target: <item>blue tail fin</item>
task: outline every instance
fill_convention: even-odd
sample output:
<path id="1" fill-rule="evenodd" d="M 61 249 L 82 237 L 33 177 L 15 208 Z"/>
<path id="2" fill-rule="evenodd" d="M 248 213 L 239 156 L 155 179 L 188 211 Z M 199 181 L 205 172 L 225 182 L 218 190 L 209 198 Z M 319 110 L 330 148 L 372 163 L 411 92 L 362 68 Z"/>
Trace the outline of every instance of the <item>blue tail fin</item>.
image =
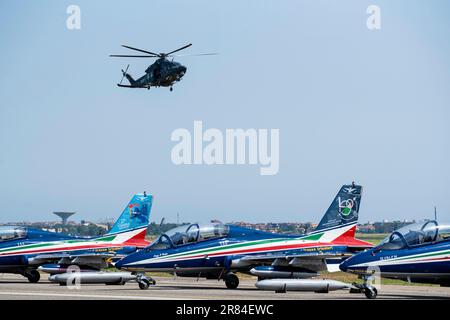
<path id="1" fill-rule="evenodd" d="M 138 194 L 134 195 L 130 202 L 123 211 L 121 215 L 112 228 L 107 234 L 112 234 L 119 233 L 148 226 L 149 222 L 149 218 L 151 210 L 153 199 L 152 195 L 147 195 L 144 191 L 144 194 Z"/>
<path id="2" fill-rule="evenodd" d="M 317 227 L 315 231 L 331 228 L 342 225 L 346 225 L 357 221 L 361 198 L 362 190 L 362 186 L 353 184 L 349 185 L 343 185 L 328 209 Z"/>

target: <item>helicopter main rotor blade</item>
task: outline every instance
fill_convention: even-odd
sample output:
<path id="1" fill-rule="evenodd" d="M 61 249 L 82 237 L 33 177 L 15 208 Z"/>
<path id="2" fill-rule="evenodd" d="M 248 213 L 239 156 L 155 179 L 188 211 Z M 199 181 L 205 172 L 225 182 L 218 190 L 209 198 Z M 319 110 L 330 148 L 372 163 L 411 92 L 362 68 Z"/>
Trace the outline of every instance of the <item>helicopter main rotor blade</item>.
<path id="1" fill-rule="evenodd" d="M 160 56 L 150 55 L 108 55 L 111 57 L 126 57 L 143 58 L 153 58 L 158 57 Z"/>
<path id="2" fill-rule="evenodd" d="M 159 55 L 159 54 L 144 50 L 128 46 L 124 45 L 121 46 L 132 50 L 133 50 L 145 53 L 152 55 L 160 56 Z"/>
<path id="3" fill-rule="evenodd" d="M 187 54 L 173 55 L 169 55 L 172 57 L 176 57 L 193 56 L 205 56 L 214 55 L 218 55 L 218 53 L 203 53 L 201 54 Z"/>
<path id="4" fill-rule="evenodd" d="M 167 56 L 171 54 L 185 49 L 193 45 L 192 44 L 192 43 L 189 44 L 184 46 L 180 48 L 165 54 Z"/>

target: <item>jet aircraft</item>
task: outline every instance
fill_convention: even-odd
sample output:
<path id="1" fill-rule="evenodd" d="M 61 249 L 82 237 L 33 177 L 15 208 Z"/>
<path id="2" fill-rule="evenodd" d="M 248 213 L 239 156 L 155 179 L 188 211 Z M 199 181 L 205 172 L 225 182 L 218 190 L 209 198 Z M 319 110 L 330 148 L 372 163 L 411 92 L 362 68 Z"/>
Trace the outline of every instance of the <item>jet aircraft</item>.
<path id="1" fill-rule="evenodd" d="M 0 273 L 14 273 L 23 275 L 33 284 L 40 280 L 39 269 L 53 274 L 66 272 L 69 265 L 78 265 L 82 271 L 88 270 L 92 271 L 108 266 L 109 261 L 117 260 L 126 255 L 146 246 L 150 243 L 145 240 L 152 203 L 152 195 L 142 194 L 135 194 L 109 232 L 101 237 L 84 238 L 19 226 L 6 226 L 0 227 Z"/>
<path id="2" fill-rule="evenodd" d="M 377 294 L 377 289 L 369 283 L 375 275 L 387 278 L 400 279 L 411 282 L 437 284 L 447 287 L 450 287 L 450 224 L 439 224 L 435 219 L 421 223 L 411 224 L 399 229 L 395 231 L 375 247 L 355 255 L 346 260 L 340 264 L 340 269 L 343 271 L 360 275 L 364 280 L 364 284 L 358 286 L 368 298 L 376 298 Z"/>
<path id="3" fill-rule="evenodd" d="M 354 238 L 359 211 L 362 187 L 358 185 L 352 184 L 342 186 L 326 213 L 314 231 L 303 235 L 295 235 L 277 234 L 220 223 L 183 225 L 163 234 L 146 248 L 127 256 L 116 263 L 116 268 L 135 272 L 167 272 L 181 276 L 224 280 L 227 288 L 238 288 L 239 280 L 235 273 L 239 271 L 256 275 L 259 279 L 276 278 L 307 278 L 316 276 L 319 271 L 330 269 L 338 270 L 339 263 L 345 258 L 372 245 L 368 243 Z M 138 281 L 140 289 L 147 289 L 153 280 L 142 277 Z"/>

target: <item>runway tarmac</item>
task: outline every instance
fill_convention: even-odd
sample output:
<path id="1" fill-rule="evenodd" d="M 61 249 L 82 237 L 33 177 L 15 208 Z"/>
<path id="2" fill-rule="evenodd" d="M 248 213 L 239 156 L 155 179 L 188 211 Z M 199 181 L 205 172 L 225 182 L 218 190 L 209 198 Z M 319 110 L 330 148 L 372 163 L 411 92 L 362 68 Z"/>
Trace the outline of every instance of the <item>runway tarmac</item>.
<path id="1" fill-rule="evenodd" d="M 41 300 L 94 300 L 98 299 L 103 300 L 182 300 L 186 299 L 193 300 L 240 300 L 249 299 L 254 300 L 289 299 L 307 300 L 316 299 L 366 299 L 363 294 L 351 294 L 347 291 L 336 291 L 328 293 L 295 292 L 279 293 L 257 290 L 252 279 L 242 279 L 238 289 L 233 290 L 227 289 L 222 281 L 186 278 L 160 277 L 155 277 L 157 284 L 146 290 L 140 290 L 136 282 L 131 282 L 121 286 L 94 285 L 82 284 L 80 289 L 72 289 L 49 282 L 44 274 L 39 283 L 35 284 L 28 283 L 26 279 L 18 275 L 0 274 L 0 300 L 26 299 Z M 378 299 L 450 299 L 450 288 L 446 288 L 426 286 L 410 286 L 384 285 L 379 291 Z"/>

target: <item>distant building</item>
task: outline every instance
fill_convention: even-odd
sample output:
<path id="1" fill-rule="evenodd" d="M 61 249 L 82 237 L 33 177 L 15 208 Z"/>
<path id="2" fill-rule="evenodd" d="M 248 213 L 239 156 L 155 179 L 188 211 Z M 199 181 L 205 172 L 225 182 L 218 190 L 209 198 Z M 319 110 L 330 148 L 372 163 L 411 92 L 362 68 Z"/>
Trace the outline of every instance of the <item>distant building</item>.
<path id="1" fill-rule="evenodd" d="M 254 229 L 273 233 L 296 234 L 303 234 L 311 231 L 315 229 L 317 225 L 316 224 L 306 223 L 293 222 L 277 223 L 269 222 L 271 223 L 250 223 L 240 221 L 242 222 L 233 222 L 230 224 L 236 225 L 242 227 Z"/>
<path id="2" fill-rule="evenodd" d="M 357 227 L 357 231 L 363 233 L 375 233 L 376 229 L 374 225 L 369 223 L 368 224 L 358 225 Z"/>

